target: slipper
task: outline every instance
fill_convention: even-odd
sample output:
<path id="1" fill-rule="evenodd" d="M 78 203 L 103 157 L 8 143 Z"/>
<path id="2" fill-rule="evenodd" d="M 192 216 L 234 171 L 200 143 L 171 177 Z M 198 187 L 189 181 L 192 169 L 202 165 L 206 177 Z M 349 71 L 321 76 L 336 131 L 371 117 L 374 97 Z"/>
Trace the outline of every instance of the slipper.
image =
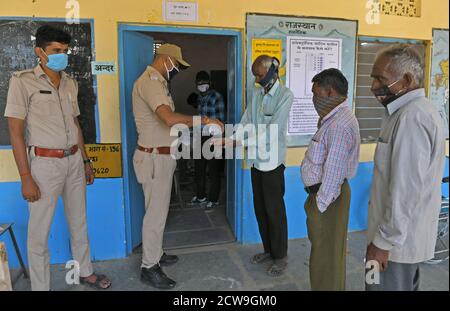
<path id="1" fill-rule="evenodd" d="M 104 275 L 96 275 L 97 277 L 95 282 L 91 282 L 87 281 L 87 277 L 80 277 L 80 283 L 86 285 L 88 285 L 93 288 L 98 289 L 103 289 L 101 290 L 107 289 L 111 287 L 111 283 L 108 278 Z M 105 281 L 103 280 L 108 280 L 109 282 L 109 284 L 105 287 L 102 286 L 102 281 Z"/>
<path id="2" fill-rule="evenodd" d="M 268 253 L 261 253 L 254 255 L 250 260 L 252 264 L 260 264 L 269 261 L 271 259 L 271 255 Z"/>
<path id="3" fill-rule="evenodd" d="M 287 266 L 287 262 L 284 260 L 275 260 L 273 264 L 269 266 L 268 270 L 267 271 L 268 275 L 275 277 L 281 276 L 284 272 Z"/>

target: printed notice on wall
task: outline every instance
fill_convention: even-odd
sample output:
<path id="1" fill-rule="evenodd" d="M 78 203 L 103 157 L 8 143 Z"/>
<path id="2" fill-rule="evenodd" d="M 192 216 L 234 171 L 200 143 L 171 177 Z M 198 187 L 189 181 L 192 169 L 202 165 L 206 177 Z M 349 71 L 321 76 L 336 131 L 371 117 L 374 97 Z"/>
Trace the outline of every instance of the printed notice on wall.
<path id="1" fill-rule="evenodd" d="M 294 94 L 294 101 L 290 113 L 288 123 L 288 135 L 311 135 L 316 132 L 319 117 L 314 108 L 312 101 L 312 85 L 311 80 L 315 75 L 325 69 L 332 68 L 341 69 L 342 49 L 342 39 L 328 38 L 294 37 L 287 37 L 287 64 L 286 85 Z"/>
<path id="2" fill-rule="evenodd" d="M 261 55 L 268 55 L 272 57 L 276 57 L 281 63 L 282 61 L 282 40 L 280 39 L 263 39 L 256 38 L 252 39 L 252 64 L 256 58 Z"/>
<path id="3" fill-rule="evenodd" d="M 122 177 L 121 149 L 121 144 L 85 144 L 87 156 L 92 160 L 92 165 L 94 173 L 96 178 L 111 178 Z"/>
<path id="4" fill-rule="evenodd" d="M 187 2 L 167 1 L 163 1 L 163 16 L 165 21 L 171 21 L 194 22 L 198 22 L 198 7 L 196 2 Z"/>

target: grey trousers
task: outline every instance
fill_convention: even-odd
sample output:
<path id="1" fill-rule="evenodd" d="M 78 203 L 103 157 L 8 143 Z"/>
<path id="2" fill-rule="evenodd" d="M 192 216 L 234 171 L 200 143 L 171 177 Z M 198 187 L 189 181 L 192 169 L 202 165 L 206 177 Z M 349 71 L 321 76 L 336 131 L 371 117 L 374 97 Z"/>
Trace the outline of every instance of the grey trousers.
<path id="1" fill-rule="evenodd" d="M 380 273 L 380 284 L 366 284 L 366 291 L 418 291 L 420 283 L 420 264 L 410 264 L 398 263 L 389 261 L 388 266 L 386 270 Z"/>

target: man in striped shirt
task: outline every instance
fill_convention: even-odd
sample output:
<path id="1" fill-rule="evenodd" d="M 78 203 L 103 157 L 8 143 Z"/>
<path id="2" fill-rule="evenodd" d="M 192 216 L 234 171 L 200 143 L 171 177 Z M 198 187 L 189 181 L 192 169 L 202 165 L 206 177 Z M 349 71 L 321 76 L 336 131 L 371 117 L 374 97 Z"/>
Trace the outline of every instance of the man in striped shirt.
<path id="1" fill-rule="evenodd" d="M 348 180 L 354 176 L 357 170 L 359 155 L 360 139 L 358 122 L 347 103 L 348 82 L 339 70 L 332 68 L 321 72 L 312 79 L 313 85 L 312 89 L 314 106 L 319 116 L 318 129 L 312 138 L 301 166 L 301 175 L 308 197 L 305 203 L 305 209 L 307 216 L 307 222 L 308 236 L 311 243 L 310 268 L 311 290 L 345 290 L 347 232 L 350 202 L 350 189 Z"/>

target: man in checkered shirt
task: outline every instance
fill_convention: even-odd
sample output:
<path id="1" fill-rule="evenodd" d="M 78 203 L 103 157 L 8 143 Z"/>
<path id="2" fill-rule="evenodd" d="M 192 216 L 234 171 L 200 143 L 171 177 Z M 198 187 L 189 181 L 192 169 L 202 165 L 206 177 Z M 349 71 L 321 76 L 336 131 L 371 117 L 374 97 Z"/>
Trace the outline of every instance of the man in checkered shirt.
<path id="1" fill-rule="evenodd" d="M 311 290 L 345 290 L 347 229 L 349 216 L 350 198 L 351 194 L 348 180 L 356 174 L 359 158 L 360 139 L 358 122 L 347 102 L 348 82 L 339 70 L 332 68 L 321 72 L 312 79 L 313 105 L 319 116 L 318 129 L 312 138 L 301 166 L 301 175 L 306 191 L 309 195 L 305 204 L 307 219 L 308 236 L 311 242 L 310 269 Z"/>
<path id="2" fill-rule="evenodd" d="M 219 205 L 219 198 L 221 186 L 221 175 L 224 168 L 224 159 L 215 157 L 209 160 L 204 158 L 202 153 L 201 159 L 195 160 L 195 172 L 196 194 L 191 201 L 192 204 L 206 204 L 206 209 L 213 209 Z M 199 71 L 196 76 L 196 86 L 199 93 L 197 100 L 197 104 L 199 112 L 202 117 L 206 116 L 211 119 L 218 119 L 225 123 L 225 105 L 222 94 L 211 88 L 210 77 L 206 71 Z M 208 196 L 206 193 L 206 187 L 207 169 L 208 167 L 210 180 Z M 208 139 L 212 136 L 202 136 L 202 146 Z"/>

